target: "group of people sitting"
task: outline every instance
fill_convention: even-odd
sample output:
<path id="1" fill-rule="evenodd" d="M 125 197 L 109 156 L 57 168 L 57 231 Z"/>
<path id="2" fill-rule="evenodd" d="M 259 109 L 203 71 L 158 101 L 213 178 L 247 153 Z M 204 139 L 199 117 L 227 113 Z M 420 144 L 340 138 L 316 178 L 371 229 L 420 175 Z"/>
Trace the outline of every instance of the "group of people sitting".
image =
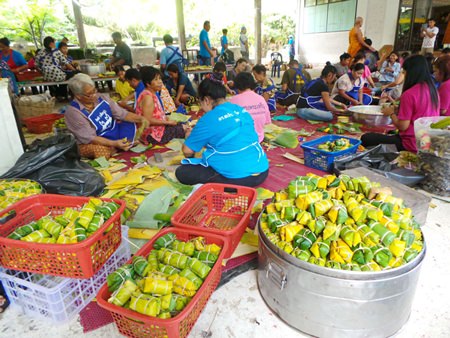
<path id="1" fill-rule="evenodd" d="M 270 113 L 265 99 L 253 91 L 256 85 L 252 73 L 237 71 L 232 81 L 224 81 L 225 73 L 217 71 L 207 75 L 200 83 L 195 95 L 204 113 L 192 130 L 188 124 L 178 123 L 169 119 L 167 114 L 176 110 L 176 105 L 163 81 L 164 75 L 155 67 L 145 66 L 138 69 L 129 69 L 117 68 L 119 76 L 118 85 L 122 86 L 126 82 L 134 91 L 134 107 L 127 104 L 130 95 L 117 103 L 105 95 L 98 94 L 91 78 L 84 74 L 76 74 L 69 81 L 69 86 L 74 98 L 66 110 L 65 117 L 67 127 L 75 136 L 82 156 L 93 158 L 101 156 L 110 157 L 117 149 L 128 150 L 137 141 L 147 144 L 165 144 L 175 138 L 185 139 L 183 150 L 185 157 L 183 164 L 175 171 L 180 183 L 193 184 L 210 182 L 225 183 L 253 186 L 261 184 L 268 175 L 268 159 L 260 144 L 264 136 L 264 124 L 270 123 Z M 169 65 L 167 69 L 172 83 L 180 83 L 179 78 L 187 76 Z M 229 86 L 237 93 L 230 101 L 226 100 Z M 175 101 L 182 102 L 187 99 L 184 95 L 176 96 Z M 193 156 L 205 148 L 200 158 Z"/>

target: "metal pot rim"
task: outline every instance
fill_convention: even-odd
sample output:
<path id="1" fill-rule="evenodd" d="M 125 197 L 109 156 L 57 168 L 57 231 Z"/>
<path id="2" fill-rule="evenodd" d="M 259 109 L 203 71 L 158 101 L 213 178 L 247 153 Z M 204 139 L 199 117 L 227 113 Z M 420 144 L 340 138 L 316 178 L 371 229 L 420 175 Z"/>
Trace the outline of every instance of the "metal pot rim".
<path id="1" fill-rule="evenodd" d="M 424 245 L 422 250 L 416 258 L 406 264 L 399 267 L 387 270 L 371 272 L 363 271 L 365 272 L 333 269 L 312 264 L 299 259 L 285 252 L 272 243 L 266 236 L 262 230 L 260 225 L 261 215 L 258 217 L 257 226 L 259 240 L 264 242 L 264 244 L 282 259 L 293 266 L 315 273 L 335 278 L 351 280 L 370 280 L 385 279 L 402 275 L 414 269 L 421 264 L 425 256 L 426 248 L 425 237 L 423 240 Z"/>

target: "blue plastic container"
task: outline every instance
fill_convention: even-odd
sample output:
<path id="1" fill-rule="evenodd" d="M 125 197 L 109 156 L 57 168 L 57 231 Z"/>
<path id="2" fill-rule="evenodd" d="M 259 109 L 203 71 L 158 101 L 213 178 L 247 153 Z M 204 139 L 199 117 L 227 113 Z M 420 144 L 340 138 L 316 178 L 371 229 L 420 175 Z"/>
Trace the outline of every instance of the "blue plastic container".
<path id="1" fill-rule="evenodd" d="M 301 145 L 304 151 L 304 157 L 305 165 L 309 167 L 329 172 L 333 171 L 332 170 L 334 161 L 337 159 L 341 159 L 351 154 L 356 153 L 358 147 L 361 143 L 360 140 L 340 135 L 336 135 L 327 135 L 311 141 L 305 142 Z M 342 138 L 348 139 L 352 146 L 347 149 L 341 151 L 333 152 L 329 152 L 317 148 L 318 145 L 324 143 L 328 141 L 334 141 Z"/>

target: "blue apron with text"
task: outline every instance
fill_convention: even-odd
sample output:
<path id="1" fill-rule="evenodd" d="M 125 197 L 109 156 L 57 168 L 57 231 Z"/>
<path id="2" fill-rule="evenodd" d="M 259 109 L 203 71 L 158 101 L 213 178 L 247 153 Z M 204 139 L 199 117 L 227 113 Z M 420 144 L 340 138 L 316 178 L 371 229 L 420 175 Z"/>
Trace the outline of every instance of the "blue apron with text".
<path id="1" fill-rule="evenodd" d="M 324 111 L 328 111 L 322 99 L 322 96 L 314 96 L 310 95 L 307 93 L 308 89 L 312 87 L 313 85 L 319 81 L 324 81 L 320 78 L 316 78 L 318 79 L 313 80 L 306 84 L 302 91 L 302 95 L 301 98 L 303 98 L 307 103 L 310 108 L 316 109 Z"/>
<path id="2" fill-rule="evenodd" d="M 226 155 L 233 154 L 244 151 L 251 147 L 255 147 L 259 154 L 258 161 L 265 155 L 258 141 L 257 141 L 243 147 L 239 149 L 230 151 L 222 152 L 217 150 L 211 145 L 207 144 L 201 158 L 184 158 L 181 162 L 181 164 L 201 165 L 205 167 L 209 167 L 208 159 L 217 154 Z M 216 147 L 220 146 L 238 135 L 241 129 L 241 125 L 226 135 L 216 143 Z"/>
<path id="3" fill-rule="evenodd" d="M 352 89 L 351 90 L 346 92 L 347 95 L 356 100 L 359 101 L 359 90 L 363 87 L 355 85 L 354 85 Z M 362 102 L 363 105 L 370 105 L 372 101 L 372 96 L 371 96 L 367 94 L 363 93 Z M 350 72 L 349 74 L 349 78 L 352 79 L 354 78 L 352 76 Z"/>
<path id="4" fill-rule="evenodd" d="M 304 75 L 302 71 L 302 66 L 298 66 L 300 67 L 295 69 L 296 73 L 292 82 L 292 88 L 296 89 L 297 83 L 298 79 L 301 84 L 300 77 L 303 81 L 304 85 L 308 84 L 308 80 Z M 287 98 L 293 95 L 297 95 L 300 94 L 293 91 L 288 87 L 283 93 L 283 91 L 279 91 L 275 94 L 276 100 L 282 100 Z"/>
<path id="5" fill-rule="evenodd" d="M 123 121 L 118 122 L 113 118 L 110 106 L 107 101 L 106 101 L 99 97 L 96 107 L 90 113 L 86 108 L 82 109 L 76 101 L 72 101 L 71 105 L 82 112 L 85 115 L 95 128 L 97 136 L 103 137 L 112 140 L 119 140 L 125 138 L 130 142 L 134 142 L 136 131 L 136 127 L 135 123 Z"/>
<path id="6" fill-rule="evenodd" d="M 255 88 L 255 92 L 260 95 L 263 95 L 263 93 L 269 92 L 275 89 L 276 88 L 274 83 L 272 79 L 268 79 L 271 81 L 271 85 L 265 88 L 260 87 L 262 86 L 258 86 Z M 269 98 L 267 102 L 269 109 L 269 111 L 276 111 L 276 97 L 274 96 L 270 98 Z"/>

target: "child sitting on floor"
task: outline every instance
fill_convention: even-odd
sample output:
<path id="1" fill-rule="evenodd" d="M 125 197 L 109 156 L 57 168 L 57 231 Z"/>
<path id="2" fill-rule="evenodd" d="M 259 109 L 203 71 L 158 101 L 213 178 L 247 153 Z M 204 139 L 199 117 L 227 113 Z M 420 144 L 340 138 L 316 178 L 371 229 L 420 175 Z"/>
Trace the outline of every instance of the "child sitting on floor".
<path id="1" fill-rule="evenodd" d="M 123 100 L 129 96 L 134 93 L 134 88 L 131 87 L 129 83 L 125 78 L 125 70 L 123 66 L 119 65 L 114 67 L 114 71 L 119 78 L 116 80 L 116 84 L 115 93 L 121 98 L 118 100 Z"/>

